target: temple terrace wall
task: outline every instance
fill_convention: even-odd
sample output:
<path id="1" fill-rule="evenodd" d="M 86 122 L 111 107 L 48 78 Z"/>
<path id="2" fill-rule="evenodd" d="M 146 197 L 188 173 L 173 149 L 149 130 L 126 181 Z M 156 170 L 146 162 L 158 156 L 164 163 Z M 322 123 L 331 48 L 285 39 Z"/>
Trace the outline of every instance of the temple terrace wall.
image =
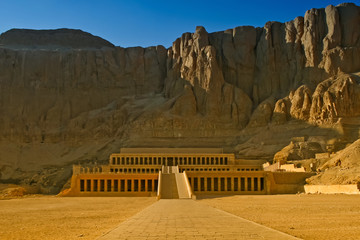
<path id="1" fill-rule="evenodd" d="M 167 148 L 161 149 L 134 149 L 126 148 L 120 150 L 120 153 L 114 153 L 110 155 L 108 165 L 85 166 L 73 165 L 73 175 L 71 181 L 71 188 L 67 190 L 65 196 L 156 196 L 157 194 L 160 176 L 164 167 L 172 167 L 176 166 L 179 173 L 185 173 L 187 181 L 192 192 L 196 195 L 214 195 L 223 194 L 227 195 L 242 194 L 273 194 L 296 193 L 304 190 L 305 179 L 315 173 L 276 171 L 264 171 L 261 161 L 251 161 L 240 159 L 235 159 L 235 154 L 223 153 L 222 149 L 171 149 Z"/>
<path id="2" fill-rule="evenodd" d="M 360 194 L 360 186 L 356 184 L 351 184 L 349 185 L 305 185 L 304 188 L 305 189 L 305 193 L 315 194 L 319 193 L 324 194 Z"/>

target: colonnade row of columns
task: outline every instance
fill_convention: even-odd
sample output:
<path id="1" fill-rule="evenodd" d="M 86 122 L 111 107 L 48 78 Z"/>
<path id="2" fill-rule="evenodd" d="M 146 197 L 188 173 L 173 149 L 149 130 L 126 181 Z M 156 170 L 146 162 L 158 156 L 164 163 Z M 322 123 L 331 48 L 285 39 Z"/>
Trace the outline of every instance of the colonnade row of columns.
<path id="1" fill-rule="evenodd" d="M 79 173 L 100 173 L 102 172 L 102 168 L 100 167 L 79 167 Z"/>
<path id="2" fill-rule="evenodd" d="M 149 157 L 131 156 L 133 157 L 124 156 L 120 157 L 116 156 L 110 156 L 110 165 L 163 165 L 167 166 L 186 165 L 228 165 L 229 156 L 199 156 L 193 157 L 186 156 L 156 157 Z"/>
<path id="3" fill-rule="evenodd" d="M 113 168 L 114 167 L 110 168 L 110 172 L 115 173 L 157 173 L 162 169 L 158 168 L 122 168 L 117 167 Z"/>
<path id="4" fill-rule="evenodd" d="M 227 167 L 229 168 L 222 167 L 224 168 L 216 167 L 202 167 L 188 168 L 183 166 L 179 168 L 181 173 L 182 172 L 186 171 L 187 172 L 204 172 L 202 171 L 209 172 L 214 172 L 219 171 L 217 172 L 223 171 L 221 172 L 230 171 L 259 171 L 261 170 L 260 167 L 244 168 Z"/>
<path id="5" fill-rule="evenodd" d="M 158 185 L 158 179 L 79 179 L 80 192 L 92 192 L 96 193 L 107 192 L 156 192 Z"/>
<path id="6" fill-rule="evenodd" d="M 189 182 L 194 192 L 258 192 L 265 192 L 265 181 L 264 177 L 209 177 L 203 176 L 205 177 L 189 177 Z M 156 192 L 158 187 L 158 179 L 133 179 L 78 179 L 79 192 L 95 193 L 116 192 Z"/>
<path id="7" fill-rule="evenodd" d="M 265 191 L 265 181 L 264 177 L 207 177 L 189 177 L 189 182 L 194 192 L 252 192 L 258 192 Z"/>

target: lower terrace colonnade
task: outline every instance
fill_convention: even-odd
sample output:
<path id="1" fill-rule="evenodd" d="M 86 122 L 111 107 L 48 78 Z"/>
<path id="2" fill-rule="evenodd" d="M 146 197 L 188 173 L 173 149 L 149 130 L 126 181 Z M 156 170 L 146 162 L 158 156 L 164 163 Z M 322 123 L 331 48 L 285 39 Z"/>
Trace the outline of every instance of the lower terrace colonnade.
<path id="1" fill-rule="evenodd" d="M 158 179 L 79 179 L 80 192 L 156 192 L 158 185 Z"/>
<path id="2" fill-rule="evenodd" d="M 236 177 L 232 176 L 202 176 L 198 177 L 188 177 L 192 189 L 196 194 L 217 193 L 219 194 L 224 193 L 245 194 L 249 192 L 253 193 L 264 194 L 266 193 L 266 186 L 265 177 L 257 177 L 245 176 L 241 177 L 237 176 Z"/>
<path id="3" fill-rule="evenodd" d="M 70 192 L 65 196 L 155 196 L 157 192 L 158 184 L 158 174 L 154 173 L 136 174 L 118 174 L 106 172 L 98 173 L 78 173 L 72 176 L 71 183 L 71 187 Z"/>
<path id="4" fill-rule="evenodd" d="M 266 178 L 263 176 L 225 176 L 227 175 L 211 176 L 206 175 L 200 176 L 191 176 L 194 174 L 188 173 L 188 179 L 193 192 L 197 194 L 244 194 L 266 194 Z M 108 179 L 107 177 L 99 177 L 89 178 L 89 176 L 85 176 L 77 178 L 78 194 L 102 195 L 108 193 L 116 193 L 121 194 L 132 193 L 136 194 L 139 193 L 155 193 L 158 189 L 158 176 L 154 174 L 152 178 L 141 177 L 117 178 Z"/>

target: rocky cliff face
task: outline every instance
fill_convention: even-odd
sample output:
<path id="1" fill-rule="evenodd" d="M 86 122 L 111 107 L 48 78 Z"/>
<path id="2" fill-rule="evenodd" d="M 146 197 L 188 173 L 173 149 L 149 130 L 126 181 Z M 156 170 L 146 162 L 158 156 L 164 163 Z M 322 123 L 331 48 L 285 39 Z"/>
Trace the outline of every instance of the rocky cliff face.
<path id="1" fill-rule="evenodd" d="M 106 161 L 108 155 L 123 146 L 172 146 L 177 147 L 210 146 L 223 147 L 229 151 L 235 151 L 243 157 L 260 157 L 271 158 L 278 151 L 288 144 L 291 137 L 305 135 L 320 136 L 324 140 L 335 137 L 344 141 L 352 141 L 358 138 L 358 124 L 343 124 L 348 119 L 357 119 L 360 115 L 359 97 L 360 63 L 360 8 L 353 4 L 344 4 L 337 6 L 329 6 L 325 9 L 313 9 L 287 23 L 269 22 L 262 28 L 245 26 L 209 34 L 203 27 L 197 27 L 195 33 L 184 33 L 168 50 L 161 46 L 145 48 L 126 48 L 116 47 L 104 40 L 78 30 L 61 29 L 48 31 L 12 30 L 0 35 L 0 178 L 4 181 L 17 180 L 35 184 L 40 181 L 41 188 L 55 192 L 69 175 L 69 166 L 76 162 Z"/>

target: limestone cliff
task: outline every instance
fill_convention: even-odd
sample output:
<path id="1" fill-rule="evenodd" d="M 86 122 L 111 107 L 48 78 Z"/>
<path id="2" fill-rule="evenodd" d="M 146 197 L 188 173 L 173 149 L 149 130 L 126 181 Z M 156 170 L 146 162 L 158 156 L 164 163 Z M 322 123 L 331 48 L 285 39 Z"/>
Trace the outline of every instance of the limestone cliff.
<path id="1" fill-rule="evenodd" d="M 358 139 L 359 127 L 357 120 L 347 125 L 348 119 L 358 119 L 360 115 L 359 97 L 360 67 L 360 8 L 354 4 L 348 3 L 321 9 L 313 9 L 287 23 L 269 22 L 262 28 L 244 26 L 220 32 L 209 33 L 202 27 L 197 27 L 194 33 L 185 33 L 167 49 L 161 46 L 145 48 L 123 48 L 114 46 L 105 40 L 79 30 L 11 30 L 0 35 L 0 180 L 5 181 L 20 181 L 35 185 L 40 185 L 41 191 L 56 192 L 70 175 L 69 165 L 79 162 L 105 162 L 109 154 L 123 146 L 224 147 L 226 151 L 235 151 L 243 158 L 259 158 L 272 159 L 274 154 L 288 144 L 291 137 L 307 135 L 326 139 L 335 137 L 347 143 Z"/>

